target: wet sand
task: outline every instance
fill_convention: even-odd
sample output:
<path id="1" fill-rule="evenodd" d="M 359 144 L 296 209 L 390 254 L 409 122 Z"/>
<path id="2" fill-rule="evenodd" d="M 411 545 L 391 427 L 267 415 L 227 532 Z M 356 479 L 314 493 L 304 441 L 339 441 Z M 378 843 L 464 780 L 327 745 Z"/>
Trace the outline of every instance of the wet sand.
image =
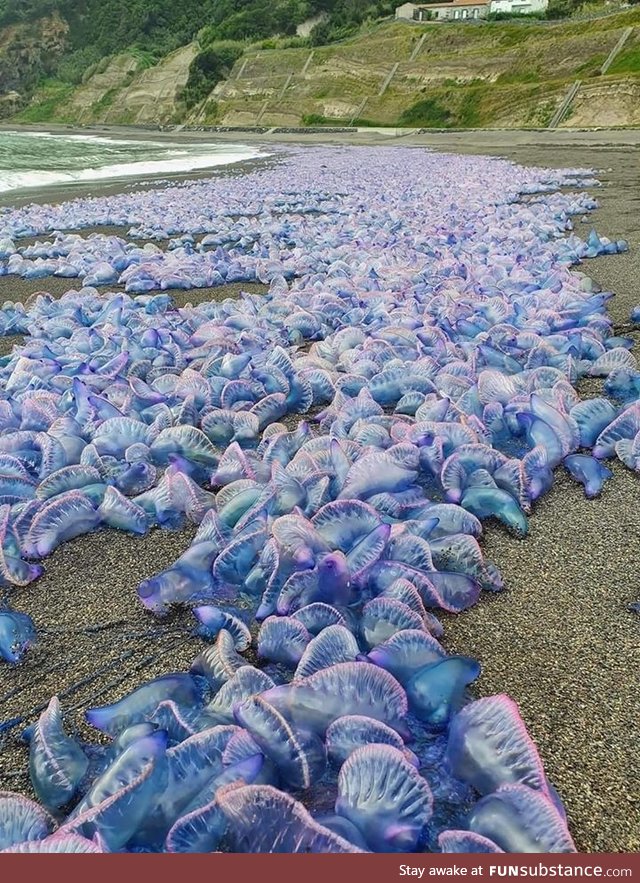
<path id="1" fill-rule="evenodd" d="M 92 198 L 124 193 L 133 193 L 152 188 L 162 188 L 168 184 L 214 177 L 243 175 L 255 169 L 269 168 L 272 164 L 278 161 L 281 151 L 275 148 L 265 148 L 269 155 L 240 161 L 232 164 L 217 166 L 202 170 L 169 175 L 167 173 L 142 176 L 138 179 L 126 178 L 105 179 L 92 182 L 79 182 L 75 184 L 63 184 L 53 185 L 37 190 L 30 188 L 0 193 L 0 206 L 14 206 L 19 207 L 33 203 L 56 205 L 67 200 Z M 141 140 L 156 140 L 155 133 L 137 131 L 131 136 Z M 121 230 L 120 235 L 126 236 L 126 228 L 116 228 Z M 109 133 L 116 136 L 119 130 L 114 130 Z M 47 131 L 53 131 L 54 127 L 47 127 Z M 242 138 L 236 137 L 235 141 L 240 142 Z M 106 134 L 102 132 L 93 132 L 93 134 Z M 20 240 L 25 243 L 31 240 Z"/>
<path id="2" fill-rule="evenodd" d="M 508 590 L 497 596 L 486 595 L 472 611 L 445 620 L 447 649 L 476 656 L 484 665 L 476 695 L 506 692 L 517 701 L 549 774 L 566 804 L 571 830 L 580 851 L 637 851 L 640 847 L 640 778 L 638 677 L 640 670 L 640 619 L 626 605 L 640 597 L 640 482 L 620 465 L 598 501 L 586 501 L 579 486 L 561 472 L 551 493 L 533 511 L 530 537 L 520 541 L 489 525 L 483 543 L 485 554 L 502 568 Z M 93 534 L 64 545 L 47 560 L 45 577 L 31 586 L 16 591 L 12 601 L 18 609 L 33 613 L 42 632 L 39 646 L 18 669 L 0 668 L 0 720 L 26 714 L 48 699 L 52 691 L 70 691 L 63 705 L 80 707 L 68 716 L 72 726 L 79 726 L 79 711 L 96 701 L 101 704 L 118 698 L 146 677 L 185 667 L 199 651 L 201 643 L 187 636 L 189 614 L 173 616 L 152 636 L 139 634 L 157 624 L 137 603 L 135 589 L 139 581 L 169 565 L 189 544 L 194 531 L 189 529 L 173 533 L 154 531 L 141 541 L 114 532 Z M 640 185 L 640 151 L 628 133 L 562 134 L 556 139 L 533 133 L 454 133 L 419 137 L 419 142 L 444 151 L 500 154 L 528 165 L 597 167 L 611 170 L 598 175 L 606 186 L 597 193 L 603 206 L 588 219 L 604 235 L 629 238 L 631 253 L 591 261 L 580 267 L 617 296 L 608 304 L 617 327 L 626 328 L 631 307 L 640 301 Z M 16 740 L 17 726 L 0 739 L 0 787 L 28 791 L 25 748 Z M 83 633 L 77 630 L 115 620 L 118 624 L 98 632 Z M 76 683 L 101 666 L 106 669 L 91 682 L 76 689 Z M 193 300 L 209 295 L 207 290 L 178 293 Z"/>

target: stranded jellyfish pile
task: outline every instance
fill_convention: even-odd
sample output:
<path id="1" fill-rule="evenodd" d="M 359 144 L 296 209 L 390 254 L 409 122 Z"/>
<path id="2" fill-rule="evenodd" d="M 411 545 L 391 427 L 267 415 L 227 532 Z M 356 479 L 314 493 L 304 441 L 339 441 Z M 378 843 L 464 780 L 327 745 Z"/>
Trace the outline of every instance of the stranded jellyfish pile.
<path id="1" fill-rule="evenodd" d="M 199 525 L 193 543 L 172 566 L 130 589 L 152 616 L 182 605 L 192 610 L 194 631 L 210 642 L 187 672 L 171 672 L 143 684 L 111 705 L 86 709 L 85 717 L 102 738 L 89 745 L 68 731 L 57 696 L 26 730 L 35 802 L 15 793 L 0 793 L 0 849 L 14 852 L 199 851 L 298 852 L 574 852 L 562 806 L 515 705 L 505 694 L 469 701 L 466 688 L 479 676 L 479 661 L 444 651 L 439 612 L 460 613 L 503 585 L 499 570 L 481 552 L 482 521 L 492 518 L 524 537 L 532 508 L 562 464 L 591 498 L 612 475 L 602 461 L 617 457 L 630 469 L 640 469 L 640 377 L 629 339 L 614 336 L 605 294 L 584 274 L 569 269 L 582 259 L 626 250 L 626 243 L 573 233 L 571 219 L 596 207 L 592 196 L 559 188 L 597 184 L 587 171 L 527 169 L 499 159 L 436 155 L 421 149 L 305 149 L 272 159 L 272 167 L 238 177 L 184 183 L 155 190 L 10 210 L 0 213 L 0 273 L 30 278 L 52 275 L 82 279 L 85 286 L 56 300 L 44 292 L 1 308 L 2 333 L 29 335 L 0 362 L 0 560 L 6 603 L 0 614 L 0 654 L 15 665 L 38 637 L 38 623 L 14 608 L 52 550 L 68 539 L 107 527 L 140 536 L 151 529 Z M 177 309 L 169 290 L 259 281 L 269 290 Z M 583 376 L 603 377 L 605 395 L 585 400 L 575 389 Z M 123 237 L 72 232 L 105 224 L 123 226 Z M 47 239 L 21 247 L 22 237 Z"/>

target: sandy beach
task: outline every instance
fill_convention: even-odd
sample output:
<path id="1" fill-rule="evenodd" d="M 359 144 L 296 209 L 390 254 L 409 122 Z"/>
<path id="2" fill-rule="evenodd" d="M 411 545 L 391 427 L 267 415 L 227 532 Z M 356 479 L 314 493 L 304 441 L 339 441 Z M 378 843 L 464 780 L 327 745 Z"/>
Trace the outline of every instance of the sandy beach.
<path id="1" fill-rule="evenodd" d="M 498 526 L 488 525 L 482 544 L 485 554 L 502 570 L 508 590 L 498 595 L 485 596 L 467 613 L 446 617 L 444 644 L 447 650 L 477 657 L 484 667 L 474 695 L 507 693 L 517 702 L 551 779 L 566 805 L 571 831 L 580 852 L 628 852 L 640 850 L 640 777 L 638 677 L 640 670 L 640 619 L 627 605 L 640 597 L 637 573 L 640 569 L 640 484 L 638 478 L 618 463 L 599 500 L 586 501 L 581 488 L 560 469 L 553 489 L 534 509 L 529 538 L 519 541 Z M 203 644 L 189 635 L 188 614 L 176 613 L 159 622 L 142 610 L 135 593 L 136 584 L 172 563 L 191 543 L 193 528 L 175 532 L 154 530 L 142 540 L 102 531 L 66 543 L 47 558 L 45 576 L 14 595 L 15 607 L 36 617 L 41 636 L 38 645 L 17 669 L 0 666 L 0 722 L 20 718 L 21 724 L 0 732 L 0 789 L 30 792 L 26 748 L 17 736 L 56 691 L 61 697 L 70 723 L 86 737 L 80 714 L 88 706 L 113 701 L 145 680 L 162 673 L 186 669 Z M 580 268 L 615 296 L 608 305 L 618 331 L 640 340 L 640 329 L 628 331 L 629 312 L 640 300 L 640 131 L 530 133 L 497 132 L 414 134 L 397 139 L 375 132 L 352 137 L 352 143 L 404 144 L 447 152 L 501 155 L 527 166 L 595 168 L 603 187 L 594 191 L 601 204 L 584 225 L 576 218 L 577 233 L 585 237 L 593 224 L 601 235 L 629 240 L 630 252 L 587 262 Z M 3 196 L 3 204 L 55 201 L 141 186 L 130 181 L 78 188 L 61 188 Z M 57 297 L 81 284 L 53 278 L 28 282 L 9 276 L 0 278 L 0 300 L 25 300 L 42 289 Z M 178 305 L 237 295 L 240 290 L 264 291 L 264 286 L 233 285 L 174 293 Z M 268 144 L 349 143 L 345 136 L 252 136 L 236 133 L 232 140 Z M 204 133 L 129 133 L 134 137 L 212 138 Z M 7 354 L 20 338 L 0 338 L 0 354 Z M 214 169 L 213 174 L 243 174 L 241 166 Z"/>

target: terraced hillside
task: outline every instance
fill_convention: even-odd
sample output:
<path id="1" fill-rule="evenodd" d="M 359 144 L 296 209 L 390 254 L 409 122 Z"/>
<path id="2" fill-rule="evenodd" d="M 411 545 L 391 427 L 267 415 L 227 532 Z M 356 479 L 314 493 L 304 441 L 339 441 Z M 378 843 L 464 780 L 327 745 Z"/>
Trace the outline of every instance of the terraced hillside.
<path id="1" fill-rule="evenodd" d="M 304 123 L 346 123 L 355 122 L 416 127 L 547 127 L 572 82 L 579 80 L 582 84 L 561 125 L 568 126 L 632 126 L 640 124 L 640 11 L 640 7 L 592 21 L 550 22 L 443 23 L 422 25 L 399 22 L 383 24 L 348 41 L 314 49 L 248 49 L 235 64 L 229 78 L 219 83 L 202 102 L 189 111 L 181 101 L 181 89 L 198 48 L 194 43 L 139 75 L 118 55 L 107 70 L 90 79 L 53 112 L 53 118 L 98 122 L 185 122 L 199 124 L 299 126 Z M 611 50 L 628 27 L 634 29 L 605 76 L 599 72 Z M 107 88 L 95 79 L 101 75 Z"/>
<path id="2" fill-rule="evenodd" d="M 449 126 L 546 126 L 570 83 L 579 78 L 583 86 L 564 125 L 636 125 L 640 123 L 640 8 L 623 14 L 590 22 L 553 25 L 544 23 L 438 24 L 420 26 L 397 23 L 384 26 L 371 34 L 341 44 L 315 49 L 312 58 L 307 50 L 274 50 L 247 53 L 235 66 L 231 79 L 215 88 L 212 98 L 201 106 L 195 118 L 204 122 L 213 118 L 228 124 L 253 123 L 262 110 L 261 124 L 299 124 L 302 116 L 315 114 L 332 120 L 348 121 L 355 117 L 386 125 Z M 636 27 L 606 76 L 599 76 L 599 69 L 627 26 Z M 397 62 L 396 74 L 381 95 L 385 81 Z"/>

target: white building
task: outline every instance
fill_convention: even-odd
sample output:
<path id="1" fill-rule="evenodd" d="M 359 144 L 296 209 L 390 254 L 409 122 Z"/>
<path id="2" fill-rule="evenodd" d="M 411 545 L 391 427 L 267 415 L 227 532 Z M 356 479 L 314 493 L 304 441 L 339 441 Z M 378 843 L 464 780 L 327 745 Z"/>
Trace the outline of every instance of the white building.
<path id="1" fill-rule="evenodd" d="M 469 20 L 476 20 L 486 18 L 489 11 L 489 0 L 445 0 L 445 2 L 438 2 L 426 4 L 416 4 L 408 2 L 396 8 L 395 13 L 395 18 L 416 21 Z"/>
<path id="2" fill-rule="evenodd" d="M 485 19 L 489 13 L 527 14 L 544 11 L 548 5 L 548 0 L 442 0 L 444 1 L 425 4 L 418 4 L 410 2 L 405 3 L 395 9 L 395 18 L 414 21 L 469 20 Z"/>
<path id="3" fill-rule="evenodd" d="M 411 2 L 406 2 L 400 6 L 395 9 L 395 18 L 398 19 L 410 20 L 414 20 L 414 12 L 418 9 L 417 5 Z"/>
<path id="4" fill-rule="evenodd" d="M 548 7 L 548 0 L 491 0 L 490 7 L 490 13 L 526 14 L 542 12 Z"/>

